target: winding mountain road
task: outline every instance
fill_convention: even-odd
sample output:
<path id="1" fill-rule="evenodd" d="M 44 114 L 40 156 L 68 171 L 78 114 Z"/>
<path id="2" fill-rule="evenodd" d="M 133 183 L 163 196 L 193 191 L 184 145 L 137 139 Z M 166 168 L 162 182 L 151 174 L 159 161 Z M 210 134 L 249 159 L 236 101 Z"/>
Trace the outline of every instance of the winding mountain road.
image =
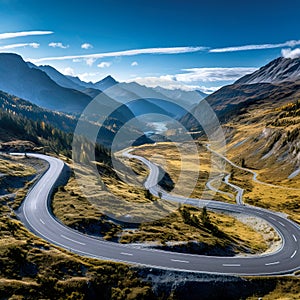
<path id="1" fill-rule="evenodd" d="M 262 181 L 258 179 L 257 180 L 258 173 L 248 168 L 242 167 L 229 160 L 228 158 L 217 152 L 211 149 L 209 144 L 205 146 L 208 150 L 218 156 L 229 164 L 236 168 L 247 172 L 252 174 L 252 180 L 260 184 L 275 188 L 290 190 L 300 191 L 300 188 L 288 187 L 277 185 L 276 185 Z M 225 183 L 226 183 L 229 185 L 230 185 L 236 189 L 237 186 L 229 184 L 229 182 L 228 181 L 230 176 L 227 175 L 228 177 L 226 182 L 226 178 L 225 179 Z M 242 190 L 242 194 L 243 193 L 243 189 L 242 189 L 238 187 L 238 189 Z"/>
<path id="2" fill-rule="evenodd" d="M 19 217 L 26 227 L 37 235 L 54 244 L 81 255 L 101 259 L 153 267 L 157 268 L 183 271 L 222 274 L 247 275 L 265 275 L 290 274 L 300 269 L 300 226 L 274 212 L 263 209 L 247 206 L 189 198 L 188 199 L 171 195 L 160 189 L 157 184 L 159 168 L 141 156 L 131 155 L 128 151 L 125 156 L 138 159 L 148 166 L 150 173 L 144 185 L 156 196 L 160 190 L 163 199 L 199 206 L 206 205 L 210 209 L 234 212 L 239 212 L 261 218 L 270 223 L 279 233 L 283 241 L 282 247 L 276 252 L 269 254 L 253 256 L 220 257 L 186 254 L 150 249 L 141 248 L 131 245 L 125 245 L 106 241 L 86 235 L 71 229 L 61 223 L 52 215 L 50 207 L 50 197 L 54 187 L 62 172 L 64 164 L 61 160 L 40 154 L 27 154 L 27 156 L 44 160 L 49 163 L 49 168 L 27 195 L 20 209 Z"/>

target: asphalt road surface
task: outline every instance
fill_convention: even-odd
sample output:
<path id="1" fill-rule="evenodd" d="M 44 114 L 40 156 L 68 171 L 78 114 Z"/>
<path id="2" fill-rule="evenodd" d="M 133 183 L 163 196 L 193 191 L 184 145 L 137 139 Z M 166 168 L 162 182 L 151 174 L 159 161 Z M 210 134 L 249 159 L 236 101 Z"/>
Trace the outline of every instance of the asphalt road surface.
<path id="1" fill-rule="evenodd" d="M 282 248 L 271 254 L 252 256 L 220 257 L 195 255 L 141 248 L 134 246 L 109 242 L 80 233 L 65 226 L 55 219 L 50 210 L 50 197 L 55 183 L 59 178 L 65 164 L 59 159 L 39 154 L 28 154 L 28 156 L 46 160 L 49 164 L 49 168 L 27 195 L 21 207 L 19 217 L 28 228 L 37 235 L 50 242 L 78 254 L 95 258 L 154 267 L 156 268 L 196 272 L 222 274 L 251 275 L 264 275 L 287 274 L 300 269 L 300 227 L 294 223 L 274 212 L 249 206 L 230 204 L 214 201 L 208 201 L 169 195 L 157 186 L 157 180 L 159 171 L 158 167 L 144 158 L 132 155 L 128 151 L 125 156 L 137 158 L 148 166 L 150 170 L 145 186 L 156 196 L 160 190 L 163 199 L 199 206 L 206 205 L 208 209 L 236 212 L 240 212 L 262 218 L 271 224 L 278 232 L 282 238 L 283 242 Z"/>

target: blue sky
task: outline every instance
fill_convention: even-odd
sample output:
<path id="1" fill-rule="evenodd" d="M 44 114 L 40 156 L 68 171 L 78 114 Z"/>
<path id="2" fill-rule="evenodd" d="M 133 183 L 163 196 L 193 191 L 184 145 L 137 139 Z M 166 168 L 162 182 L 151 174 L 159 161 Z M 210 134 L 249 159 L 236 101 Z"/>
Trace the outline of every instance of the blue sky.
<path id="1" fill-rule="evenodd" d="M 76 1 L 0 0 L 0 52 L 13 52 L 21 54 L 24 59 L 32 61 L 37 64 L 49 64 L 66 74 L 73 74 L 84 80 L 98 81 L 109 74 L 121 81 L 135 80 L 146 85 L 161 85 L 168 88 L 183 87 L 188 89 L 199 88 L 205 91 L 214 89 L 228 83 L 282 55 L 282 49 L 286 57 L 294 57 L 299 54 L 300 42 L 300 1 L 296 0 L 251 1 L 223 0 L 202 1 L 198 0 L 120 0 Z"/>

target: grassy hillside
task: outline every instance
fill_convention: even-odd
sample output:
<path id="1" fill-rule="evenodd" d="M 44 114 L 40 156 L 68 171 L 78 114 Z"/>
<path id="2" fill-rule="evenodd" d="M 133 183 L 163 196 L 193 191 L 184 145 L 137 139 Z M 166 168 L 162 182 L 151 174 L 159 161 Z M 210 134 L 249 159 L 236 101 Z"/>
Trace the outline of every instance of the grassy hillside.
<path id="1" fill-rule="evenodd" d="M 120 240 L 121 243 L 149 243 L 156 247 L 181 252 L 193 253 L 209 255 L 232 256 L 238 253 L 253 253 L 262 252 L 267 249 L 267 244 L 262 235 L 258 232 L 232 217 L 225 214 L 210 212 L 206 212 L 206 210 L 188 206 L 183 206 L 165 218 L 149 223 L 142 224 L 137 230 L 131 230 L 129 229 L 122 233 Z"/>
<path id="2" fill-rule="evenodd" d="M 19 139 L 23 140 L 22 135 L 27 138 L 29 134 L 33 137 L 36 133 L 36 139 L 28 139 L 34 142 L 42 135 L 42 138 L 53 140 L 54 132 L 61 136 L 67 133 L 69 137 L 74 131 L 78 121 L 78 116 L 69 115 L 65 113 L 44 109 L 27 101 L 0 91 L 0 112 L 2 112 L 1 118 L 7 117 L 16 119 L 18 117 L 23 120 L 21 125 L 25 125 L 24 119 L 29 120 L 27 127 L 20 128 L 20 126 L 14 127 L 5 126 L 5 119 L 2 123 L 0 139 L 4 141 Z M 105 115 L 105 111 L 118 107 L 114 100 L 107 97 L 105 104 L 98 103 L 92 114 L 87 117 L 88 121 L 82 124 L 84 127 L 83 131 L 88 139 L 89 132 L 99 131 L 97 139 L 97 143 L 103 145 L 107 148 L 111 147 L 112 142 L 119 129 L 129 120 L 134 117 L 131 111 L 123 104 L 109 116 Z M 146 142 L 150 140 L 137 128 L 128 125 L 126 134 L 129 142 L 132 136 L 141 136 L 139 142 Z M 52 151 L 56 148 L 57 153 L 63 148 L 59 143 L 53 144 Z M 52 128 L 43 134 L 41 134 L 40 126 Z M 126 142 L 126 136 L 122 137 Z M 125 145 L 117 145 L 121 148 Z"/>
<path id="3" fill-rule="evenodd" d="M 261 252 L 266 250 L 268 246 L 261 233 L 232 217 L 218 213 L 209 212 L 209 216 L 206 220 L 202 218 L 201 210 L 194 208 L 180 208 L 175 204 L 153 197 L 148 197 L 145 189 L 132 186 L 118 178 L 109 167 L 102 164 L 100 168 L 102 177 L 105 187 L 96 182 L 90 177 L 87 169 L 81 169 L 81 173 L 86 174 L 83 181 L 88 187 L 89 193 L 84 193 L 80 188 L 79 183 L 72 175 L 66 186 L 59 188 L 53 198 L 53 212 L 63 223 L 82 232 L 98 236 L 121 243 L 151 242 L 155 245 L 167 248 L 167 243 L 181 243 L 179 251 L 186 251 L 194 245 L 196 253 L 218 253 L 222 255 L 233 255 L 238 252 L 249 253 Z M 147 172 L 134 161 L 130 163 L 138 173 L 146 176 Z M 145 219 L 153 215 L 153 222 L 133 223 Z M 127 181 L 134 182 L 135 178 L 127 177 Z M 269 239 L 276 239 L 276 233 Z M 118 200 L 112 200 L 118 195 Z"/>
<path id="4" fill-rule="evenodd" d="M 266 105 L 257 105 L 250 108 L 241 115 L 234 118 L 225 125 L 229 142 L 227 145 L 227 156 L 239 165 L 254 170 L 259 174 L 258 179 L 264 182 L 275 185 L 275 187 L 266 185 L 252 181 L 252 175 L 247 172 L 242 172 L 237 169 L 233 168 L 233 172 L 232 179 L 234 183 L 246 189 L 245 194 L 245 199 L 247 203 L 269 208 L 286 213 L 299 223 L 300 178 L 299 173 L 295 172 L 300 168 L 300 147 L 299 143 L 300 135 L 299 101 L 294 101 L 289 103 L 270 106 Z"/>
<path id="5" fill-rule="evenodd" d="M 211 160 L 211 154 L 200 142 L 197 146 L 197 152 L 194 152 L 194 148 L 187 142 L 173 144 L 169 142 L 164 142 L 151 145 L 143 145 L 139 147 L 136 147 L 133 153 L 145 157 L 163 168 L 163 169 L 172 180 L 164 180 L 168 178 L 163 178 L 160 183 L 163 188 L 174 194 L 185 195 L 185 193 L 191 193 L 190 197 L 209 199 L 213 198 L 217 200 L 225 201 L 235 203 L 234 197 L 227 194 L 218 193 L 214 193 L 206 187 L 206 184 L 210 175 L 219 175 L 220 171 L 217 164 Z M 224 192 L 231 193 L 235 192 L 225 184 L 221 184 L 221 188 Z"/>
<path id="6" fill-rule="evenodd" d="M 69 132 L 73 131 L 75 127 L 77 122 L 75 117 L 63 113 L 55 112 L 50 110 L 44 109 L 30 102 L 14 96 L 8 94 L 0 91 L 0 109 L 13 115 L 17 115 L 25 117 L 34 121 L 44 122 L 56 128 L 64 131 Z"/>
<path id="7" fill-rule="evenodd" d="M 0 294 L 2 299 L 97 299 L 100 294 L 102 299 L 153 299 L 153 293 L 149 284 L 141 281 L 136 273 L 126 265 L 84 258 L 77 256 L 50 244 L 30 233 L 17 218 L 12 208 L 16 208 L 20 202 L 20 195 L 24 195 L 28 188 L 28 182 L 35 174 L 43 171 L 43 166 L 38 166 L 39 161 L 32 159 L 12 158 L 4 155 L 0 157 L 0 172 L 8 176 L 9 180 L 0 179 L 0 190 L 7 189 L 11 193 L 17 193 L 17 198 L 10 196 L 0 196 Z"/>
<path id="8" fill-rule="evenodd" d="M 70 154 L 71 147 L 72 135 L 56 128 L 43 121 L 35 121 L 26 117 L 21 114 L 13 113 L 10 111 L 0 110 L 0 142 L 2 142 L 2 150 L 9 150 L 10 146 L 9 142 L 18 140 L 24 142 L 28 141 L 31 142 L 32 148 L 37 147 L 44 147 L 43 151 L 48 151 L 54 153 L 62 153 L 68 156 L 72 155 Z"/>

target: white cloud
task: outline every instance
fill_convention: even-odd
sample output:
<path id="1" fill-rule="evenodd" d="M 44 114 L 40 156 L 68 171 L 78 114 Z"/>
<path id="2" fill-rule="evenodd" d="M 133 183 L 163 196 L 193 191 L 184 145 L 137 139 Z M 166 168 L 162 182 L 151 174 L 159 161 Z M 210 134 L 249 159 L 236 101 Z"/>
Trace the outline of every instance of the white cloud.
<path id="1" fill-rule="evenodd" d="M 219 85 L 221 86 L 214 86 L 210 87 L 202 86 L 197 90 L 199 90 L 205 93 L 210 94 L 220 89 L 223 85 Z"/>
<path id="2" fill-rule="evenodd" d="M 60 42 L 52 42 L 47 45 L 54 48 L 60 48 L 64 49 L 69 48 L 69 45 L 64 45 Z"/>
<path id="3" fill-rule="evenodd" d="M 37 43 L 19 43 L 17 44 L 12 44 L 8 45 L 0 46 L 0 50 L 6 50 L 18 48 L 27 47 L 37 48 L 41 45 Z"/>
<path id="4" fill-rule="evenodd" d="M 128 82 L 136 82 L 142 85 L 155 88 L 155 87 L 159 86 L 166 89 L 173 90 L 180 89 L 186 91 L 191 91 L 198 90 L 202 91 L 206 93 L 211 93 L 219 89 L 222 86 L 207 87 L 200 85 L 188 85 L 181 82 L 176 81 L 173 77 L 172 75 L 164 75 L 166 76 L 154 77 L 138 77 L 125 81 Z"/>
<path id="5" fill-rule="evenodd" d="M 209 50 L 209 52 L 215 53 L 228 52 L 242 51 L 253 50 L 269 49 L 287 47 L 293 47 L 299 45 L 300 45 L 300 40 L 291 40 L 283 43 L 273 44 L 264 44 L 250 45 L 238 46 L 232 47 L 218 48 Z"/>
<path id="6" fill-rule="evenodd" d="M 281 53 L 284 58 L 289 58 L 293 59 L 298 58 L 300 57 L 300 48 L 297 48 L 293 50 L 289 48 L 290 49 L 282 49 Z"/>
<path id="7" fill-rule="evenodd" d="M 62 72 L 64 75 L 75 76 L 75 72 L 74 71 L 71 67 L 68 67 L 63 70 L 62 71 Z"/>
<path id="8" fill-rule="evenodd" d="M 92 58 L 76 58 L 72 59 L 72 62 L 79 63 L 77 62 L 82 62 L 84 61 L 88 66 L 92 66 L 96 60 L 97 59 L 90 57 Z"/>
<path id="9" fill-rule="evenodd" d="M 97 59 L 91 58 L 88 58 L 84 59 L 86 63 L 88 66 L 92 66 L 96 60 Z"/>
<path id="10" fill-rule="evenodd" d="M 97 67 L 102 68 L 106 68 L 110 67 L 112 63 L 110 62 L 101 62 L 101 63 L 97 65 Z"/>
<path id="11" fill-rule="evenodd" d="M 46 35 L 54 33 L 51 31 L 22 31 L 24 32 L 19 32 L 1 33 L 0 36 L 0 40 L 5 39 L 21 37 L 27 36 L 40 35 Z"/>
<path id="12" fill-rule="evenodd" d="M 153 87 L 160 86 L 164 88 L 173 90 L 176 89 L 180 89 L 189 91 L 192 90 L 200 90 L 207 93 L 212 93 L 218 89 L 223 85 L 219 85 L 211 87 L 207 87 L 199 84 L 201 82 L 215 82 L 234 81 L 247 74 L 254 72 L 257 68 L 250 68 L 235 67 L 231 68 L 199 68 L 185 69 L 181 70 L 186 73 L 178 73 L 180 74 L 146 77 L 138 77 L 128 80 L 128 82 L 134 81 L 138 83 L 149 87 Z"/>
<path id="13" fill-rule="evenodd" d="M 29 46 L 36 49 L 37 48 L 39 48 L 40 44 L 38 43 L 29 43 Z"/>
<path id="14" fill-rule="evenodd" d="M 253 72 L 257 70 L 257 68 L 235 67 L 229 68 L 199 68 L 183 69 L 184 73 L 174 75 L 174 80 L 181 81 L 187 83 L 200 81 L 205 82 L 228 81 L 232 81 L 236 80 L 245 75 Z"/>
<path id="15" fill-rule="evenodd" d="M 36 63 L 46 61 L 66 60 L 73 59 L 71 60 L 78 59 L 86 59 L 91 58 L 95 59 L 111 57 L 132 56 L 144 54 L 175 54 L 195 52 L 202 51 L 208 49 L 204 47 L 171 47 L 167 48 L 152 48 L 138 49 L 121 51 L 91 54 L 83 55 L 58 56 L 54 57 L 48 57 L 36 59 L 27 59 Z"/>
<path id="16" fill-rule="evenodd" d="M 135 61 L 131 63 L 131 66 L 138 66 L 138 63 L 139 62 Z"/>
<path id="17" fill-rule="evenodd" d="M 87 73 L 89 72 L 81 73 L 76 73 L 73 68 L 69 67 L 63 69 L 59 68 L 56 68 L 63 74 L 69 76 L 77 77 L 84 81 L 90 81 L 90 80 L 95 78 L 94 82 L 95 81 L 97 81 L 99 73 L 95 72 Z"/>
<path id="18" fill-rule="evenodd" d="M 164 75 L 166 76 L 152 77 L 139 77 L 133 78 L 127 81 L 128 82 L 136 82 L 142 85 L 144 85 L 148 87 L 155 87 L 159 86 L 168 89 L 172 90 L 177 89 L 187 90 L 187 91 L 199 89 L 201 87 L 197 85 L 186 85 L 177 81 L 173 79 L 171 75 Z"/>
<path id="19" fill-rule="evenodd" d="M 86 72 L 86 73 L 77 74 L 76 76 L 80 78 L 80 80 L 85 81 L 91 81 L 96 82 L 98 79 L 99 73 L 95 72 L 89 72 L 91 73 Z"/>
<path id="20" fill-rule="evenodd" d="M 88 49 L 93 48 L 93 45 L 92 45 L 88 43 L 85 43 L 81 45 L 81 48 L 84 49 Z"/>

